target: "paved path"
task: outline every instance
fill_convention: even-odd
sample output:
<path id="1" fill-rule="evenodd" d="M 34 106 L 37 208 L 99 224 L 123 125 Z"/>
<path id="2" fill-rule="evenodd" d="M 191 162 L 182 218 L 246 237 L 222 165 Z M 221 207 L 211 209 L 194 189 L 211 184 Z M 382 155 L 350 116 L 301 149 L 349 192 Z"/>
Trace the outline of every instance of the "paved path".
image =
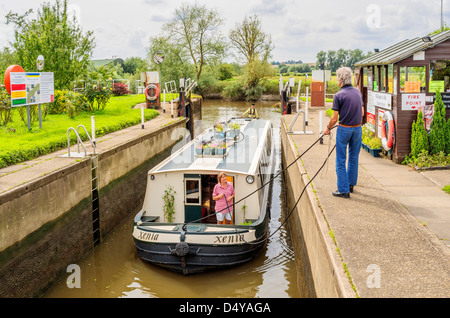
<path id="1" fill-rule="evenodd" d="M 445 184 L 450 184 L 450 170 L 417 172 L 406 166 L 396 164 L 385 158 L 375 158 L 361 148 L 360 159 L 359 180 L 350 199 L 332 197 L 332 192 L 337 189 L 335 167 L 335 151 L 331 156 L 329 162 L 312 183 L 322 210 L 322 213 L 335 237 L 343 262 L 347 265 L 350 276 L 360 297 L 450 297 L 450 272 L 449 268 L 450 250 L 448 245 L 450 241 L 450 195 L 441 190 Z M 324 137 L 323 145 L 318 144 L 302 157 L 302 163 L 311 178 L 324 162 L 330 148 L 334 146 L 334 138 Z M 319 111 L 326 108 L 310 108 L 307 130 L 312 131 L 314 135 L 290 135 L 297 148 L 300 154 L 319 138 Z M 303 131 L 303 121 L 301 115 L 294 126 L 292 131 Z M 282 116 L 288 127 L 295 115 Z M 380 272 L 379 282 L 370 280 L 375 272 Z M 324 116 L 324 128 L 330 117 Z"/>

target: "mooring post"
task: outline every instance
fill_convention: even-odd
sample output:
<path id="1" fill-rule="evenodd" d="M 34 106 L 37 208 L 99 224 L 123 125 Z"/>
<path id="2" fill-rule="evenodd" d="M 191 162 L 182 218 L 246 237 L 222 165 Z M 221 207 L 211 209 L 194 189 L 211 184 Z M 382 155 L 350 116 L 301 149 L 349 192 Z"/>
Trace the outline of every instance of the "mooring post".
<path id="1" fill-rule="evenodd" d="M 141 108 L 141 126 L 143 130 L 144 128 L 144 105 L 142 105 Z"/>
<path id="2" fill-rule="evenodd" d="M 309 100 L 308 102 L 309 89 L 310 88 L 306 87 L 306 96 L 305 111 L 304 115 L 305 119 L 305 124 L 307 127 L 308 123 L 308 116 Z"/>
<path id="3" fill-rule="evenodd" d="M 164 96 L 163 94 L 163 113 L 165 113 L 166 96 L 166 91 L 164 88 L 163 92 Z"/>
<path id="4" fill-rule="evenodd" d="M 320 111 L 319 114 L 319 128 L 320 140 L 320 144 L 323 144 L 323 123 L 324 111 Z"/>
<path id="5" fill-rule="evenodd" d="M 94 148 L 94 155 L 95 153 L 96 142 L 95 137 L 96 139 L 95 132 L 95 116 L 91 116 L 91 129 L 92 141 Z"/>

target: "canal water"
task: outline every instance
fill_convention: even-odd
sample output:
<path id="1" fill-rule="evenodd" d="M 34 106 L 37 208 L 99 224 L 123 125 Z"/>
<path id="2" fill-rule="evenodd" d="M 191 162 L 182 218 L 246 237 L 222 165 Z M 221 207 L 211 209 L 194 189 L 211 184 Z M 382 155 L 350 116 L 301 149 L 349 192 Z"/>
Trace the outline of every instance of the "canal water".
<path id="1" fill-rule="evenodd" d="M 285 226 L 278 230 L 285 215 L 284 182 L 281 175 L 274 182 L 271 212 L 270 232 L 275 234 L 271 236 L 263 253 L 253 261 L 239 266 L 224 270 L 184 276 L 144 262 L 137 255 L 131 235 L 134 215 L 131 215 L 118 226 L 90 253 L 76 264 L 80 269 L 81 288 L 68 288 L 67 279 L 72 272 L 69 273 L 53 286 L 43 297 L 48 298 L 122 298 L 127 297 L 136 298 L 140 297 L 159 298 L 256 298 L 293 298 L 302 297 L 297 286 L 297 275 L 294 254 L 288 230 Z M 250 107 L 250 103 L 218 100 L 208 100 L 203 102 L 202 113 L 202 125 L 205 130 L 217 121 L 240 115 Z M 276 173 L 281 170 L 280 112 L 275 101 L 255 103 L 260 118 L 272 120 L 276 149 Z"/>

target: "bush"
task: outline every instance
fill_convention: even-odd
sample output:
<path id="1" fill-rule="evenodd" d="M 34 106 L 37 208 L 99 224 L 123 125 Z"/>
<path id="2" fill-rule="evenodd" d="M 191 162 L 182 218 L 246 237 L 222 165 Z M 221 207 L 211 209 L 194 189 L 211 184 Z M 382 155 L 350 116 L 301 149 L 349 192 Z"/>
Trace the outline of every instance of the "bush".
<path id="1" fill-rule="evenodd" d="M 83 92 L 87 102 L 88 109 L 89 111 L 100 110 L 104 110 L 111 95 L 112 89 L 109 83 L 105 83 L 100 81 L 96 84 L 92 84 L 92 82 L 87 82 L 85 88 Z"/>
<path id="2" fill-rule="evenodd" d="M 12 117 L 11 98 L 6 89 L 4 85 L 1 85 L 0 90 L 0 125 L 6 125 L 10 121 Z"/>
<path id="3" fill-rule="evenodd" d="M 112 90 L 112 94 L 115 96 L 122 96 L 130 94 L 130 92 L 127 87 L 124 83 L 115 82 Z"/>
<path id="4" fill-rule="evenodd" d="M 230 85 L 224 88 L 223 93 L 223 95 L 227 98 L 234 100 L 241 100 L 245 98 L 245 93 L 243 85 L 239 80 L 237 80 Z"/>
<path id="5" fill-rule="evenodd" d="M 423 114 L 421 110 L 419 110 L 417 116 L 417 120 L 412 124 L 411 145 L 411 151 L 410 155 L 413 157 L 417 157 L 421 153 L 424 151 L 428 151 L 429 148 L 428 135 L 425 129 L 425 125 L 423 119 Z"/>
<path id="6" fill-rule="evenodd" d="M 49 114 L 62 114 L 67 113 L 70 118 L 74 118 L 76 114 L 80 112 L 88 109 L 86 99 L 83 94 L 77 93 L 72 91 L 64 90 L 55 90 L 55 95 L 54 102 L 47 105 L 47 110 Z"/>
<path id="7" fill-rule="evenodd" d="M 431 131 L 429 137 L 429 142 L 430 150 L 429 148 L 431 154 L 437 154 L 442 151 L 445 152 L 446 148 L 446 123 L 445 119 L 446 111 L 445 107 L 443 103 L 441 95 L 438 90 L 436 93 L 436 99 L 434 105 L 434 111 L 433 120 L 431 124 Z"/>

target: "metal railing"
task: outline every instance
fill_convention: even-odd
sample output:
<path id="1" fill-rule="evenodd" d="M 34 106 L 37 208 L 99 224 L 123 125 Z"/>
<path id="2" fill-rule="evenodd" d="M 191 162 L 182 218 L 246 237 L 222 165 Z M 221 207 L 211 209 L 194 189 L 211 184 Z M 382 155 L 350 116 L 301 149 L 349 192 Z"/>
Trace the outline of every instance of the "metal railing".
<path id="1" fill-rule="evenodd" d="M 96 145 L 94 141 L 92 141 L 92 140 L 84 125 L 80 124 L 77 128 L 77 131 L 76 129 L 72 127 L 68 128 L 67 132 L 68 152 L 68 157 L 71 157 L 71 153 L 70 148 L 71 147 L 70 140 L 70 132 L 72 129 L 76 136 L 77 140 L 77 149 L 79 154 L 80 152 L 80 143 L 84 150 L 84 157 L 88 157 L 87 149 L 86 148 L 82 140 L 81 140 L 79 132 L 80 128 L 83 128 L 93 148 L 93 153 L 95 156 L 96 152 Z"/>

